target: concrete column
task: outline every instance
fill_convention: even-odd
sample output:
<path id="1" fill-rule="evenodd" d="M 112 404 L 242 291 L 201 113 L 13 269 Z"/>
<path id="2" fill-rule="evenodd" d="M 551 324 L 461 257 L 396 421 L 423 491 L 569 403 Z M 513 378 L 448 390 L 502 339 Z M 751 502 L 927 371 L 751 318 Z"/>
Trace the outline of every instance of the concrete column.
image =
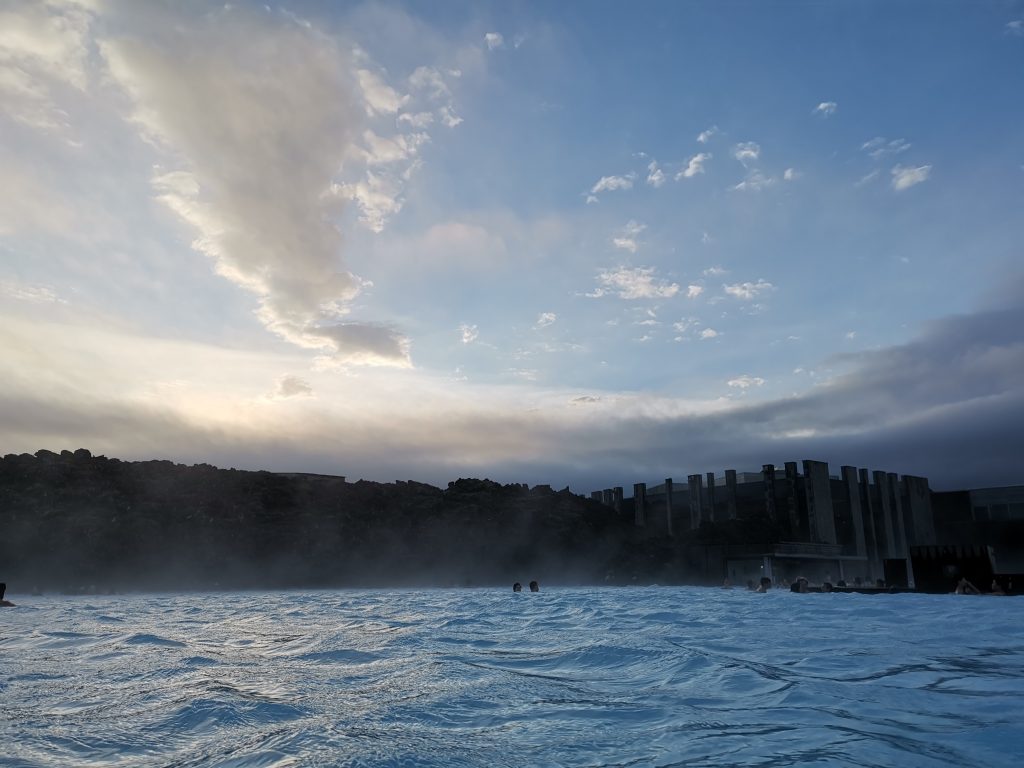
<path id="1" fill-rule="evenodd" d="M 883 534 L 880 541 L 880 558 L 893 558 L 897 556 L 895 532 L 893 524 L 893 513 L 887 473 L 880 471 L 873 471 L 873 477 L 878 499 L 881 521 L 883 529 Z M 881 545 L 884 540 L 884 546 Z"/>
<path id="2" fill-rule="evenodd" d="M 633 485 L 634 495 L 634 511 L 635 509 L 634 522 L 637 527 L 643 527 L 645 524 L 646 498 L 646 483 L 638 483 Z"/>
<path id="3" fill-rule="evenodd" d="M 850 466 L 842 466 L 841 472 L 849 502 L 854 529 L 856 553 L 859 556 L 867 556 L 867 551 L 864 530 L 864 522 L 861 504 L 861 496 L 856 467 Z"/>
<path id="4" fill-rule="evenodd" d="M 931 502 L 931 493 L 927 478 L 911 476 L 903 476 L 904 495 L 906 499 L 908 508 L 906 512 L 912 522 L 913 538 L 909 543 L 916 546 L 928 546 L 937 544 L 934 523 L 934 517 Z"/>
<path id="5" fill-rule="evenodd" d="M 807 502 L 809 526 L 812 541 L 829 544 L 837 544 L 828 463 L 804 459 L 805 490 Z"/>
<path id="6" fill-rule="evenodd" d="M 858 471 L 859 476 L 862 505 L 862 511 L 865 523 L 865 537 L 869 558 L 876 561 L 881 558 L 882 544 L 879 538 L 879 532 L 875 517 L 877 510 L 872 496 L 870 482 L 870 473 L 865 467 Z"/>
<path id="7" fill-rule="evenodd" d="M 738 515 L 737 494 L 737 483 L 736 472 L 733 468 L 725 470 L 726 486 L 727 515 L 728 519 L 736 519 Z"/>
<path id="8" fill-rule="evenodd" d="M 690 513 L 690 530 L 697 530 L 700 526 L 701 521 L 703 517 L 702 500 L 702 476 L 699 474 L 688 475 L 688 489 Z"/>
<path id="9" fill-rule="evenodd" d="M 765 464 L 762 468 L 765 511 L 770 520 L 777 520 L 775 497 L 775 469 L 773 464 Z"/>
<path id="10" fill-rule="evenodd" d="M 623 487 L 613 487 L 613 508 L 616 513 L 621 513 L 622 509 L 623 495 Z"/>
<path id="11" fill-rule="evenodd" d="M 796 462 L 785 462 L 784 466 L 787 490 L 787 501 L 786 512 L 790 527 L 793 534 L 798 537 L 802 534 L 802 528 L 799 515 L 797 489 L 798 471 Z"/>
<path id="12" fill-rule="evenodd" d="M 666 516 L 666 528 L 668 536 L 673 536 L 673 482 L 672 478 L 665 478 L 665 484 Z"/>
<path id="13" fill-rule="evenodd" d="M 708 518 L 712 523 L 716 522 L 716 496 L 715 477 L 714 472 L 708 472 L 706 475 L 707 482 Z"/>
<path id="14" fill-rule="evenodd" d="M 894 527 L 896 531 L 895 541 L 897 548 L 896 557 L 909 557 L 909 552 L 907 545 L 907 528 L 902 499 L 901 486 L 897 473 L 888 473 L 889 487 L 892 498 Z"/>

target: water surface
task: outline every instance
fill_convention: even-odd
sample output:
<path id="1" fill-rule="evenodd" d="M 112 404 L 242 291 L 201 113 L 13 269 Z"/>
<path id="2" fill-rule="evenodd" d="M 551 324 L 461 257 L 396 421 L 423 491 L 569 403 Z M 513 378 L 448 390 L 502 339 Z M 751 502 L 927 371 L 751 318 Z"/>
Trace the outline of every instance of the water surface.
<path id="1" fill-rule="evenodd" d="M 294 765 L 441 766 L 1019 766 L 1024 752 L 1024 598 L 905 595 L 816 595 L 657 587 L 645 588 L 546 589 L 538 594 L 493 590 L 342 591 L 78 597 L 14 597 L 20 607 L 0 612 L 0 766 L 290 766 Z"/>

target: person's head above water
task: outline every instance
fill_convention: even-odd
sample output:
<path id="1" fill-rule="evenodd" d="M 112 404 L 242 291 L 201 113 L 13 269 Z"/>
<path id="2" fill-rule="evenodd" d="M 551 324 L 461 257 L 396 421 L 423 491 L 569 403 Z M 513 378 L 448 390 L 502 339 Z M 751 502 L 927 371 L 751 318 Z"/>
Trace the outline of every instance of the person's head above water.
<path id="1" fill-rule="evenodd" d="M 538 581 L 534 580 L 530 582 L 529 587 L 531 592 L 539 592 L 539 586 Z"/>
<path id="2" fill-rule="evenodd" d="M 520 592 L 522 591 L 522 587 L 521 583 L 517 582 L 515 582 L 512 587 L 514 592 Z"/>

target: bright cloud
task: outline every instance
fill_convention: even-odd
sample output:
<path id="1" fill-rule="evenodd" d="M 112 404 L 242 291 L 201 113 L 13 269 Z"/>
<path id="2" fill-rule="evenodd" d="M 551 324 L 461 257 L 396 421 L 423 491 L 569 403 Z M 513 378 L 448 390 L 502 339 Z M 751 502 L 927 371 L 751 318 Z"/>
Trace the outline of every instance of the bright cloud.
<path id="1" fill-rule="evenodd" d="M 676 176 L 676 181 L 685 178 L 691 178 L 697 175 L 705 173 L 704 164 L 713 157 L 710 153 L 699 153 L 690 158 L 686 168 L 681 170 Z"/>
<path id="2" fill-rule="evenodd" d="M 504 38 L 502 34 L 495 32 L 487 32 L 484 37 L 485 43 L 488 50 L 493 50 L 504 47 Z"/>
<path id="3" fill-rule="evenodd" d="M 699 285 L 693 284 L 687 285 L 686 297 L 691 299 L 699 297 L 704 291 L 704 287 Z"/>
<path id="4" fill-rule="evenodd" d="M 666 179 L 665 175 L 658 165 L 656 161 L 652 161 L 647 168 L 649 172 L 646 181 L 646 183 L 656 188 L 660 187 L 665 183 Z"/>
<path id="5" fill-rule="evenodd" d="M 700 339 L 704 340 L 708 340 L 713 339 L 719 336 L 718 332 L 712 328 L 706 328 L 701 331 L 699 335 Z"/>
<path id="6" fill-rule="evenodd" d="M 733 152 L 735 158 L 745 165 L 750 162 L 758 160 L 760 155 L 761 149 L 759 145 L 755 142 L 743 142 L 735 145 Z"/>
<path id="7" fill-rule="evenodd" d="M 906 167 L 898 165 L 891 169 L 892 178 L 891 182 L 893 189 L 900 191 L 904 190 L 923 182 L 929 178 L 932 165 L 927 165 L 916 167 Z"/>
<path id="8" fill-rule="evenodd" d="M 800 177 L 800 173 L 793 168 L 787 168 L 784 173 L 783 177 L 785 181 L 793 181 Z"/>
<path id="9" fill-rule="evenodd" d="M 458 328 L 461 338 L 461 342 L 464 344 L 469 344 L 475 341 L 478 337 L 479 333 L 477 325 L 461 324 Z"/>
<path id="10" fill-rule="evenodd" d="M 748 282 L 722 285 L 725 293 L 731 296 L 745 300 L 750 300 L 763 293 L 774 290 L 773 284 L 760 278 L 756 283 Z"/>
<path id="11" fill-rule="evenodd" d="M 601 192 L 610 191 L 631 189 L 636 175 L 632 173 L 624 176 L 604 176 L 599 179 L 590 190 L 591 195 L 595 195 Z"/>
<path id="12" fill-rule="evenodd" d="M 824 117 L 828 117 L 834 114 L 837 110 L 837 103 L 833 101 L 820 102 L 812 111 L 813 113 Z"/>
<path id="13" fill-rule="evenodd" d="M 628 300 L 662 298 L 671 298 L 681 290 L 678 284 L 656 278 L 654 267 L 641 267 L 631 268 L 623 266 L 612 270 L 605 270 L 598 273 L 597 278 L 598 288 L 587 296 L 594 298 L 611 295 Z"/>
<path id="14" fill-rule="evenodd" d="M 356 153 L 359 140 L 371 137 L 360 126 L 366 113 L 397 108 L 390 95 L 373 77 L 353 76 L 349 61 L 338 48 L 299 23 L 277 24 L 261 13 L 240 10 L 188 18 L 177 15 L 177 7 L 146 6 L 134 35 L 101 41 L 99 47 L 113 80 L 130 95 L 135 107 L 131 118 L 152 143 L 183 161 L 181 169 L 162 173 L 152 180 L 158 198 L 199 233 L 194 246 L 212 259 L 219 274 L 260 297 L 258 316 L 268 329 L 300 347 L 322 350 L 339 363 L 409 366 L 408 340 L 384 326 L 347 321 L 347 305 L 367 284 L 339 266 L 341 236 L 332 221 L 341 206 L 330 174 Z M 374 204 L 379 211 L 397 208 L 395 179 L 388 171 L 369 172 L 350 196 Z M 406 159 L 412 151 L 404 139 L 393 142 L 398 159 Z M 378 157 L 383 145 L 359 149 L 364 157 Z M 265 75 L 257 80 L 251 76 L 255 68 Z"/>
<path id="15" fill-rule="evenodd" d="M 754 387 L 760 387 L 765 384 L 765 380 L 760 377 L 755 377 L 745 374 L 727 381 L 728 387 L 744 390 Z"/>
<path id="16" fill-rule="evenodd" d="M 715 135 L 719 132 L 718 126 L 711 126 L 711 127 L 703 131 L 698 135 L 696 140 L 700 143 L 705 144 Z"/>

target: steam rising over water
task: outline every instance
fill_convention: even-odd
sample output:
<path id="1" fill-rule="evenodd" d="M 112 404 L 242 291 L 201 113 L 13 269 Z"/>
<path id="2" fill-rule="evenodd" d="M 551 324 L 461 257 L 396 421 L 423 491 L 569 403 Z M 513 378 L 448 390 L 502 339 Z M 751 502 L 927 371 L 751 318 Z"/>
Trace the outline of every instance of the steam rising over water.
<path id="1" fill-rule="evenodd" d="M 914 595 L 766 594 L 695 588 L 546 589 L 537 595 L 509 590 L 356 591 L 32 598 L 13 595 L 20 607 L 0 612 L 0 766 L 101 765 L 193 766 L 383 765 L 638 765 L 786 765 L 1017 766 L 1024 751 L 1024 599 Z"/>

